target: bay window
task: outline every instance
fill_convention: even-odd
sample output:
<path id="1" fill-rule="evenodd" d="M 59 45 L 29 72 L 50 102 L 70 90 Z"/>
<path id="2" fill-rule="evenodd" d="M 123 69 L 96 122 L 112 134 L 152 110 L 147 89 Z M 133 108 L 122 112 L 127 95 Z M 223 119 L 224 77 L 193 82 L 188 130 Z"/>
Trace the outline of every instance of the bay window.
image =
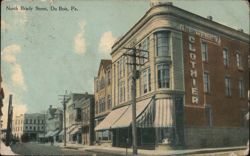
<path id="1" fill-rule="evenodd" d="M 161 32 L 157 32 L 156 35 L 156 46 L 157 56 L 170 56 L 169 47 L 169 33 L 166 31 L 159 31 Z"/>
<path id="2" fill-rule="evenodd" d="M 158 88 L 170 88 L 170 69 L 169 64 L 159 64 L 157 67 L 158 83 Z"/>

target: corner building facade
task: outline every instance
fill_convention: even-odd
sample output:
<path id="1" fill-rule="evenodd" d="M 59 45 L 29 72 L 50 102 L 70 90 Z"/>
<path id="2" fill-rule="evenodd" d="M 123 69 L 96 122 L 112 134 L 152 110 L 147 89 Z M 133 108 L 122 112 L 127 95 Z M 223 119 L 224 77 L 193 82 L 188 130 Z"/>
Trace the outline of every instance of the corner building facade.
<path id="1" fill-rule="evenodd" d="M 121 38 L 112 46 L 112 103 L 113 108 L 111 112 L 102 122 L 96 130 L 110 129 L 112 132 L 112 146 L 120 146 L 131 145 L 132 140 L 131 121 L 132 123 L 131 94 L 132 68 L 125 63 L 131 63 L 131 58 L 124 55 L 127 51 L 123 47 L 132 47 L 149 51 L 149 53 L 137 50 L 138 55 L 145 57 L 149 59 L 137 59 L 137 64 L 143 64 L 143 66 L 137 67 L 140 76 L 136 81 L 136 97 L 137 103 L 136 116 L 138 143 L 139 147 L 165 148 L 169 146 L 206 147 L 211 147 L 241 145 L 246 144 L 248 136 L 248 128 L 245 127 L 244 116 L 248 109 L 247 104 L 247 88 L 249 81 L 247 58 L 249 54 L 249 35 L 246 34 L 215 22 L 210 19 L 204 18 L 181 9 L 174 6 L 170 3 L 163 3 L 152 6 L 140 20 Z"/>

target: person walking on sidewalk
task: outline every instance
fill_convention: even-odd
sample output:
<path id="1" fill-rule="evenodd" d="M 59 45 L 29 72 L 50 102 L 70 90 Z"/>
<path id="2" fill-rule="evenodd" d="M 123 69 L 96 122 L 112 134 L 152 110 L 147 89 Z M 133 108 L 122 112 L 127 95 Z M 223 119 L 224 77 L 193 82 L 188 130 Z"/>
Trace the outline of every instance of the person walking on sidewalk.
<path id="1" fill-rule="evenodd" d="M 51 146 L 53 146 L 54 142 L 53 137 L 50 138 Z"/>

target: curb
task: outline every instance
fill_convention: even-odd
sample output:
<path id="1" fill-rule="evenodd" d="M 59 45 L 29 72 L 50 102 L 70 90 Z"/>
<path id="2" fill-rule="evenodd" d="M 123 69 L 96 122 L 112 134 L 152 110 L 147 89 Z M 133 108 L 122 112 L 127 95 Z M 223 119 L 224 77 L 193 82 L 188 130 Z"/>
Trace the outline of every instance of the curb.
<path id="1" fill-rule="evenodd" d="M 191 151 L 181 152 L 181 150 L 176 152 L 177 153 L 172 153 L 169 151 L 171 153 L 161 154 L 156 155 L 158 156 L 166 156 L 175 155 L 175 156 L 179 155 L 196 154 L 201 154 L 217 152 L 235 151 L 238 150 L 244 150 L 248 147 L 236 147 L 234 148 L 228 148 L 212 149 L 203 149 L 195 151 Z M 124 152 L 114 151 L 110 150 L 94 149 L 87 149 L 84 151 L 93 152 L 100 153 L 115 154 L 123 156 L 126 155 Z M 137 154 L 140 156 L 148 156 L 152 154 L 139 153 L 141 154 Z M 128 152 L 128 155 L 132 155 L 132 153 L 130 152 Z"/>

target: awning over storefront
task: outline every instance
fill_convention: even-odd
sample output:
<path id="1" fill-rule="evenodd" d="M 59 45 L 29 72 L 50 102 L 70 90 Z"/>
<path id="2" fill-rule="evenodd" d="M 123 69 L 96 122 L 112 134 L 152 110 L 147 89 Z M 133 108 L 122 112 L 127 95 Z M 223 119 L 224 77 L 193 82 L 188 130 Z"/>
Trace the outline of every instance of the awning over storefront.
<path id="1" fill-rule="evenodd" d="M 76 126 L 72 126 L 68 128 L 66 132 L 68 133 L 72 133 L 71 132 L 75 127 Z"/>
<path id="2" fill-rule="evenodd" d="M 77 126 L 69 133 L 72 134 L 79 133 L 81 129 L 81 126 Z"/>
<path id="3" fill-rule="evenodd" d="M 64 130 L 63 130 L 58 134 L 59 136 L 64 135 Z"/>
<path id="4" fill-rule="evenodd" d="M 59 130 L 54 130 L 56 131 L 50 131 L 46 133 L 45 137 L 52 137 L 58 134 L 59 132 Z"/>
<path id="5" fill-rule="evenodd" d="M 148 127 L 171 127 L 175 126 L 175 113 L 174 102 L 172 98 L 155 99 L 155 97 L 153 97 L 136 103 L 136 121 L 137 127 L 145 128 Z M 125 106 L 118 109 L 112 111 L 95 129 L 96 131 L 101 130 L 112 129 L 129 127 L 131 125 L 132 121 L 132 105 L 128 105 L 130 106 Z"/>
<path id="6" fill-rule="evenodd" d="M 54 132 L 50 135 L 53 136 L 54 136 L 58 134 L 59 132 L 59 130 L 54 130 L 56 131 L 52 131 Z"/>
<path id="7" fill-rule="evenodd" d="M 174 118 L 175 111 L 174 106 L 173 99 L 157 99 L 155 103 L 153 103 L 149 106 L 146 109 L 137 119 L 137 126 L 140 127 L 172 127 L 175 125 Z"/>
<path id="8" fill-rule="evenodd" d="M 130 125 L 132 122 L 132 105 L 129 105 L 129 107 L 125 113 L 123 113 L 123 114 L 111 127 L 112 129 L 117 128 L 122 128 L 130 126 Z M 136 104 L 136 113 L 137 117 L 141 114 L 150 103 L 151 100 L 152 102 L 151 98 L 144 100 L 137 103 Z"/>
<path id="9" fill-rule="evenodd" d="M 40 133 L 38 134 L 38 138 L 45 138 L 45 135 Z"/>
<path id="10" fill-rule="evenodd" d="M 48 131 L 45 136 L 46 137 L 50 137 L 53 132 L 54 131 Z"/>
<path id="11" fill-rule="evenodd" d="M 95 131 L 105 130 L 110 129 L 113 124 L 122 116 L 120 115 L 123 115 L 129 107 L 130 106 L 125 106 L 114 110 L 110 112 L 102 122 L 95 127 Z"/>

